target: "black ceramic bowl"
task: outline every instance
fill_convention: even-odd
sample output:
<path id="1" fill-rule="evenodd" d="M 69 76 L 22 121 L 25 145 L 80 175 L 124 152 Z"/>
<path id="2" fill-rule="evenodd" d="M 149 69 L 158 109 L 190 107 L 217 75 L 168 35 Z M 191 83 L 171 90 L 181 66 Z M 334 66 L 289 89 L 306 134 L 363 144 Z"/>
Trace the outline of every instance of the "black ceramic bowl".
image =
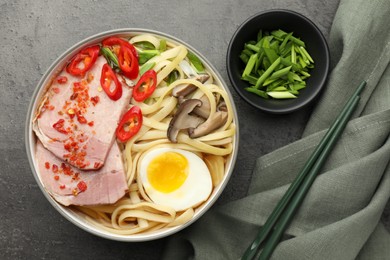
<path id="1" fill-rule="evenodd" d="M 314 100 L 320 93 L 325 84 L 329 69 L 330 59 L 328 46 L 326 40 L 321 32 L 314 23 L 304 16 L 298 13 L 288 10 L 270 10 L 253 15 L 248 19 L 237 29 L 232 38 L 229 45 L 227 55 L 227 70 L 229 78 L 234 88 L 243 99 L 253 106 L 266 112 L 277 114 L 283 114 L 295 111 L 305 106 Z M 307 51 L 309 52 L 314 61 L 314 68 L 310 70 L 311 77 L 306 80 L 307 88 L 300 90 L 298 98 L 281 100 L 273 99 L 265 99 L 254 94 L 248 92 L 243 88 L 251 86 L 248 82 L 241 80 L 241 76 L 245 65 L 239 57 L 244 47 L 245 43 L 251 40 L 255 40 L 260 29 L 264 31 L 269 31 L 281 29 L 287 32 L 293 32 L 295 37 L 299 38 L 305 42 Z"/>

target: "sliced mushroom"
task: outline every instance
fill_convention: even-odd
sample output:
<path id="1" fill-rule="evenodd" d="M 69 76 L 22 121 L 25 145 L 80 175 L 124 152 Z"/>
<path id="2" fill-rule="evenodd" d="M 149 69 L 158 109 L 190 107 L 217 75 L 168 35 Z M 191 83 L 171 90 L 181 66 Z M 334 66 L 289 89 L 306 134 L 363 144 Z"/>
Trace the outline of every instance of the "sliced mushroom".
<path id="1" fill-rule="evenodd" d="M 208 97 L 205 95 L 204 95 L 199 99 L 202 101 L 202 105 L 200 107 L 196 107 L 193 112 L 195 114 L 205 119 L 207 119 L 209 117 L 211 108 L 210 107 L 210 103 Z"/>
<path id="2" fill-rule="evenodd" d="M 205 119 L 206 119 L 209 117 L 210 113 L 210 103 L 208 97 L 205 95 L 204 95 L 199 99 L 202 101 L 202 105 L 199 107 L 195 107 L 192 113 L 193 114 L 197 115 Z M 179 96 L 179 104 L 180 104 L 186 100 L 188 100 L 181 96 Z"/>
<path id="3" fill-rule="evenodd" d="M 222 126 L 226 123 L 228 117 L 228 113 L 225 111 L 219 110 L 221 111 L 217 111 L 203 123 L 198 126 L 199 127 L 193 128 L 189 128 L 188 132 L 190 137 L 193 138 L 201 137 L 210 133 L 216 129 Z"/>
<path id="4" fill-rule="evenodd" d="M 173 96 L 175 97 L 186 96 L 190 94 L 196 90 L 197 88 L 195 85 L 191 84 L 181 84 L 183 85 L 179 85 L 173 88 L 172 93 Z M 198 75 L 198 76 L 193 79 L 195 79 L 200 82 L 203 83 L 207 81 L 210 77 L 210 76 L 206 74 L 201 74 L 203 75 Z"/>
<path id="5" fill-rule="evenodd" d="M 217 111 L 222 111 L 227 112 L 227 107 L 225 101 L 223 101 L 219 103 L 217 107 Z"/>
<path id="6" fill-rule="evenodd" d="M 204 119 L 190 114 L 194 109 L 194 108 L 202 105 L 202 101 L 198 99 L 189 99 L 180 104 L 180 105 L 174 116 L 170 122 L 167 133 L 167 136 L 170 141 L 176 143 L 177 141 L 177 136 L 180 130 L 185 129 L 193 128 L 197 128 L 201 124 L 204 122 Z"/>

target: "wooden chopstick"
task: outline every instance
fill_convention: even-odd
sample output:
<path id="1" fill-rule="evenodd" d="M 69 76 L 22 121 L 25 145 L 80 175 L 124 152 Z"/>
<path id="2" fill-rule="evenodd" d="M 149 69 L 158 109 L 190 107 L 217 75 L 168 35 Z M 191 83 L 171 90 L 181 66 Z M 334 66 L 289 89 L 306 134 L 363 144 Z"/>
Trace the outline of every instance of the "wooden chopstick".
<path id="1" fill-rule="evenodd" d="M 268 259 L 277 245 L 284 231 L 310 187 L 326 159 L 344 128 L 357 105 L 360 98 L 359 96 L 366 84 L 364 80 L 358 87 L 346 104 L 341 112 L 320 142 L 296 178 L 292 183 L 267 220 L 252 243 L 247 249 L 241 259 L 253 259 L 256 255 L 260 247 L 268 236 L 277 222 L 277 226 L 266 244 L 261 254 L 260 259 Z"/>

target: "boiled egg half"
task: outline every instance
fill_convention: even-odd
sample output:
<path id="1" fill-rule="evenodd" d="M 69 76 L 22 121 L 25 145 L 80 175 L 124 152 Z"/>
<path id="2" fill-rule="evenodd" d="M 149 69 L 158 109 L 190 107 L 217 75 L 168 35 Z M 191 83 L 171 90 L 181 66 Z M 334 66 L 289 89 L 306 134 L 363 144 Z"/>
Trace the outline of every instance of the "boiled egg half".
<path id="1" fill-rule="evenodd" d="M 171 207 L 178 211 L 185 210 L 189 208 L 194 207 L 207 200 L 212 190 L 212 182 L 210 173 L 208 168 L 204 161 L 198 156 L 191 152 L 179 149 L 169 148 L 158 148 L 150 151 L 145 154 L 140 164 L 139 172 L 143 187 L 146 193 L 154 203 Z"/>

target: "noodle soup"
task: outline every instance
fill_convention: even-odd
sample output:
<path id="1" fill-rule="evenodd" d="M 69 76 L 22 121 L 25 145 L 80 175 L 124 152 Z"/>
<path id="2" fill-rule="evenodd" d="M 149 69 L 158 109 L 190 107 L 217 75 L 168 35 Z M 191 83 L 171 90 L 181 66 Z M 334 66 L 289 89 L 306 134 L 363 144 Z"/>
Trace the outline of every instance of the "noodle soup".
<path id="1" fill-rule="evenodd" d="M 142 241 L 159 238 L 174 233 L 193 222 L 213 204 L 224 188 L 230 176 L 236 156 L 238 143 L 237 114 L 227 87 L 206 59 L 186 44 L 169 36 L 152 31 L 136 30 L 121 30 L 94 36 L 81 43 L 55 62 L 40 83 L 30 107 L 27 134 L 27 147 L 35 177 L 46 196 L 59 212 L 77 225 L 90 232 L 107 238 L 124 241 Z"/>

